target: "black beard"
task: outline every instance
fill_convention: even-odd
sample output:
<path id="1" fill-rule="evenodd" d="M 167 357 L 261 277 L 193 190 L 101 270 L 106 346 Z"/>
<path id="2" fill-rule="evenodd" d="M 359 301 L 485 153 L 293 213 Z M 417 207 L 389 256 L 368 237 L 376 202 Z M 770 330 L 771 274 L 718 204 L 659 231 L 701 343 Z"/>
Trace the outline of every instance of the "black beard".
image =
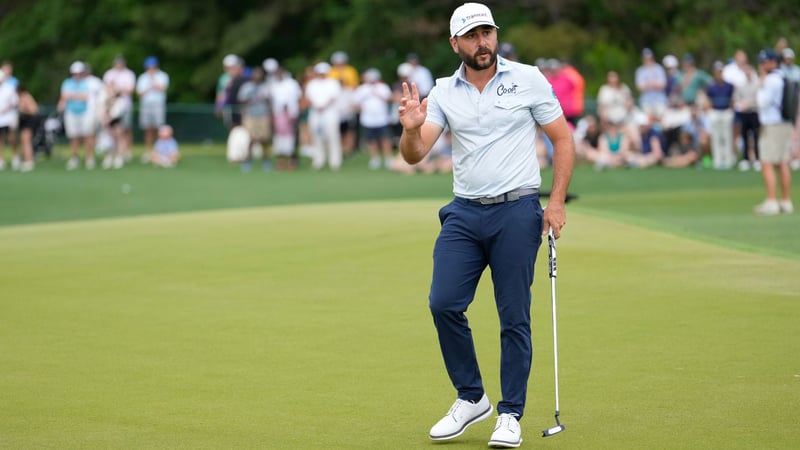
<path id="1" fill-rule="evenodd" d="M 479 71 L 487 69 L 493 66 L 496 61 L 497 57 L 497 51 L 491 51 L 491 56 L 488 62 L 484 64 L 478 62 L 477 57 L 478 53 L 482 53 L 490 50 L 487 48 L 479 48 L 474 55 L 469 55 L 463 52 L 459 48 L 459 55 L 465 65 L 474 70 Z"/>

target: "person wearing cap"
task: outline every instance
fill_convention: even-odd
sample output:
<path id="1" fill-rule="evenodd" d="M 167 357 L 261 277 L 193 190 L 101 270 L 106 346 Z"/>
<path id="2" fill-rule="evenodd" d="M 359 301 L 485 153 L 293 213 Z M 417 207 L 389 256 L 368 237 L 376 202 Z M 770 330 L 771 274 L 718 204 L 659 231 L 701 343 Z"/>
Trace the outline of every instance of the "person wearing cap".
<path id="1" fill-rule="evenodd" d="M 227 54 L 222 61 L 223 71 L 218 78 L 215 90 L 215 112 L 218 117 L 223 117 L 226 101 L 226 93 L 232 76 L 231 72 L 241 65 L 241 60 L 237 55 L 231 54 Z"/>
<path id="2" fill-rule="evenodd" d="M 372 170 L 377 170 L 384 166 L 390 169 L 393 157 L 393 150 L 389 132 L 389 125 L 390 119 L 389 108 L 392 98 L 392 90 L 382 79 L 380 71 L 375 68 L 370 68 L 364 72 L 362 77 L 363 83 L 355 90 L 353 98 L 359 113 L 359 120 L 370 157 L 368 167 Z"/>
<path id="3" fill-rule="evenodd" d="M 338 103 L 343 91 L 341 83 L 337 80 L 328 76 L 332 66 L 326 62 L 319 62 L 314 67 L 315 78 L 311 79 L 306 86 L 304 96 L 309 105 L 309 127 L 313 143 L 309 149 L 311 153 L 311 166 L 313 170 L 320 170 L 325 166 L 326 162 L 331 170 L 336 171 L 340 169 L 343 157 L 342 153 L 340 127 L 340 108 Z"/>
<path id="4" fill-rule="evenodd" d="M 242 125 L 241 102 L 238 95 L 242 86 L 247 82 L 248 78 L 245 74 L 245 63 L 240 57 L 236 56 L 229 58 L 226 55 L 225 65 L 225 71 L 228 77 L 224 89 L 222 108 L 222 112 L 223 120 L 229 130 Z"/>
<path id="5" fill-rule="evenodd" d="M 328 73 L 328 77 L 338 80 L 342 87 L 342 92 L 338 100 L 338 104 L 340 111 L 340 133 L 342 141 L 341 145 L 343 154 L 346 157 L 351 155 L 355 149 L 357 140 L 358 126 L 358 116 L 353 106 L 353 101 L 352 97 L 355 90 L 359 85 L 359 72 L 355 67 L 349 64 L 349 57 L 347 53 L 343 51 L 336 51 L 331 55 L 330 62 L 330 69 Z"/>
<path id="6" fill-rule="evenodd" d="M 94 112 L 89 107 L 90 97 L 92 96 L 91 87 L 86 78 L 87 68 L 84 62 L 76 61 L 70 65 L 70 77 L 64 80 L 61 85 L 57 109 L 63 113 L 65 133 L 70 142 L 71 154 L 66 166 L 67 170 L 75 170 L 80 166 L 79 151 L 81 144 L 83 144 L 86 169 L 91 170 L 95 168 L 94 151 L 95 142 L 96 120 Z"/>
<path id="7" fill-rule="evenodd" d="M 758 56 L 759 68 L 761 76 L 761 86 L 757 95 L 759 114 L 759 119 L 761 126 L 759 150 L 762 169 L 761 171 L 766 193 L 766 199 L 754 208 L 754 212 L 759 215 L 776 215 L 782 213 L 792 213 L 794 209 L 790 196 L 791 190 L 791 170 L 789 165 L 790 155 L 789 144 L 792 131 L 792 124 L 784 121 L 781 112 L 781 107 L 783 94 L 784 76 L 779 67 L 781 57 L 775 50 L 768 48 L 759 52 Z M 778 179 L 780 177 L 781 199 L 777 199 Z"/>
<path id="8" fill-rule="evenodd" d="M 136 75 L 127 65 L 126 59 L 121 54 L 114 58 L 112 67 L 106 71 L 102 78 L 103 82 L 110 87 L 114 95 L 124 97 L 126 101 L 119 103 L 128 105 L 122 112 L 122 118 L 119 124 L 122 130 L 122 134 L 124 138 L 116 142 L 118 152 L 126 161 L 130 159 L 132 155 L 131 151 L 133 142 L 132 125 L 133 97 L 136 87 Z"/>
<path id="9" fill-rule="evenodd" d="M 504 58 L 511 61 L 516 61 L 517 57 L 514 45 L 508 42 L 504 42 L 499 46 L 498 54 Z"/>
<path id="10" fill-rule="evenodd" d="M 785 75 L 787 80 L 796 82 L 800 82 L 800 67 L 795 62 L 795 52 L 790 48 L 786 47 L 781 51 L 782 61 L 780 68 Z M 792 155 L 790 163 L 790 167 L 794 170 L 800 169 L 800 114 L 799 114 L 793 129 L 791 145 L 792 145 Z"/>
<path id="11" fill-rule="evenodd" d="M 157 137 L 159 128 L 166 123 L 166 110 L 167 96 L 166 92 L 169 86 L 169 75 L 159 68 L 159 60 L 154 56 L 148 56 L 144 62 L 144 72 L 137 78 L 136 90 L 139 100 L 139 124 L 144 133 L 145 149 L 151 149 Z"/>
<path id="12" fill-rule="evenodd" d="M 733 96 L 735 87 L 723 79 L 722 73 L 725 65 L 720 61 L 716 61 L 713 65 L 713 79 L 706 89 L 705 94 L 708 99 L 710 108 L 707 112 L 711 130 L 711 145 L 712 165 L 713 169 L 724 170 L 732 168 L 736 163 L 736 156 L 733 139 L 734 108 Z"/>
<path id="13" fill-rule="evenodd" d="M 406 57 L 406 62 L 412 66 L 412 70 L 409 76 L 410 80 L 417 85 L 420 96 L 423 100 L 427 96 L 434 85 L 434 79 L 430 70 L 425 66 L 421 64 L 419 54 L 411 52 Z"/>
<path id="14" fill-rule="evenodd" d="M 660 118 L 667 106 L 668 100 L 666 93 L 667 81 L 667 76 L 666 72 L 662 66 L 656 62 L 653 51 L 646 47 L 642 52 L 642 64 L 637 69 L 635 73 L 635 84 L 636 88 L 639 92 L 639 104 L 643 112 L 656 118 Z"/>
<path id="15" fill-rule="evenodd" d="M 441 229 L 433 251 L 433 269 L 429 303 L 447 373 L 457 393 L 457 400 L 446 415 L 430 429 L 431 440 L 447 440 L 461 435 L 467 426 L 490 417 L 493 409 L 485 391 L 466 314 L 485 267 L 490 266 L 501 330 L 500 370 L 502 398 L 497 404 L 498 419 L 488 445 L 500 447 L 518 447 L 522 441 L 519 420 L 523 417 L 532 358 L 531 325 L 531 290 L 536 256 L 544 234 L 550 232 L 558 239 L 566 222 L 565 199 L 574 164 L 575 151 L 573 138 L 559 103 L 546 79 L 536 67 L 507 60 L 498 54 L 498 28 L 488 7 L 478 3 L 465 3 L 453 12 L 450 22 L 450 46 L 461 59 L 461 65 L 452 76 L 439 79 L 427 98 L 422 100 L 414 82 L 404 85 L 404 95 L 398 111 L 403 130 L 399 145 L 403 158 L 412 165 L 424 159 L 446 126 L 451 130 L 454 199 L 439 211 Z M 554 145 L 553 184 L 547 208 L 543 211 L 539 201 L 541 175 L 536 155 L 537 123 Z"/>
<path id="16" fill-rule="evenodd" d="M 667 77 L 667 84 L 665 88 L 665 92 L 668 98 L 675 93 L 677 93 L 676 79 L 680 73 L 679 63 L 678 59 L 675 55 L 669 54 L 662 59 L 662 64 L 665 70 Z"/>
<path id="17" fill-rule="evenodd" d="M 272 81 L 268 83 L 271 103 L 274 135 L 273 136 L 272 148 L 276 169 L 281 170 L 294 170 L 296 165 L 294 160 L 298 130 L 298 121 L 301 113 L 300 102 L 303 96 L 303 92 L 300 83 L 292 77 L 290 73 L 279 65 L 276 59 Z M 266 68 L 268 74 L 273 67 Z"/>

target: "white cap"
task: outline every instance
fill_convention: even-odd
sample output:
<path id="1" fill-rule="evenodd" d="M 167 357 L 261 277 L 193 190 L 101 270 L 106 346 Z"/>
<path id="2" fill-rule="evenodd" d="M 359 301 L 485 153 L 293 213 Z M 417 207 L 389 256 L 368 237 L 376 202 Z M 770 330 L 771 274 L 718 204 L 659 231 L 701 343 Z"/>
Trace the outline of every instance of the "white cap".
<path id="1" fill-rule="evenodd" d="M 334 64 L 344 64 L 348 62 L 348 56 L 346 52 L 342 51 L 337 51 L 332 54 L 331 59 L 331 63 Z"/>
<path id="2" fill-rule="evenodd" d="M 674 55 L 669 54 L 664 57 L 662 61 L 665 68 L 676 68 L 680 65 L 679 64 L 677 57 Z"/>
<path id="3" fill-rule="evenodd" d="M 451 37 L 460 36 L 479 25 L 486 25 L 498 28 L 494 21 L 492 14 L 489 8 L 485 5 L 477 3 L 465 3 L 454 11 L 450 20 L 450 33 Z"/>
<path id="4" fill-rule="evenodd" d="M 223 59 L 223 66 L 226 67 L 232 67 L 240 64 L 240 60 L 238 56 L 233 54 L 227 54 Z"/>
<path id="5" fill-rule="evenodd" d="M 397 73 L 398 77 L 409 77 L 414 70 L 414 66 L 410 63 L 404 62 L 399 65 L 397 69 Z"/>
<path id="6" fill-rule="evenodd" d="M 317 74 L 321 75 L 325 75 L 329 73 L 331 69 L 331 65 L 329 63 L 325 62 L 318 62 L 314 67 L 314 72 Z"/>
<path id="7" fill-rule="evenodd" d="M 82 73 L 86 71 L 86 66 L 83 62 L 79 61 L 74 61 L 70 66 L 70 74 L 78 74 Z"/>
<path id="8" fill-rule="evenodd" d="M 789 58 L 793 59 L 795 58 L 795 54 L 793 50 L 792 49 L 787 47 L 782 50 L 782 54 L 783 58 Z"/>
<path id="9" fill-rule="evenodd" d="M 263 61 L 262 65 L 264 69 L 267 73 L 274 73 L 278 70 L 279 66 L 279 64 L 277 60 L 273 58 L 268 58 Z"/>
<path id="10" fill-rule="evenodd" d="M 369 83 L 377 81 L 381 79 L 381 74 L 379 70 L 375 68 L 370 68 L 364 72 L 363 77 L 364 82 L 365 82 Z"/>

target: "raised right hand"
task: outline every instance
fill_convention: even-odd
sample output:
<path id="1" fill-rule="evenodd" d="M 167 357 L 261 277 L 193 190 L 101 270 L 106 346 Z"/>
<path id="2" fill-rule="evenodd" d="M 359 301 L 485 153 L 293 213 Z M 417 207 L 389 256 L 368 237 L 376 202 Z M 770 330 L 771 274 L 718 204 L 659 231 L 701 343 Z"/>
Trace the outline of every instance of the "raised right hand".
<path id="1" fill-rule="evenodd" d="M 410 89 L 407 82 L 402 82 L 403 96 L 400 101 L 400 105 L 398 109 L 399 117 L 400 122 L 404 129 L 416 129 L 422 126 L 425 121 L 427 114 L 427 99 L 419 100 L 419 93 L 416 84 L 412 82 Z"/>

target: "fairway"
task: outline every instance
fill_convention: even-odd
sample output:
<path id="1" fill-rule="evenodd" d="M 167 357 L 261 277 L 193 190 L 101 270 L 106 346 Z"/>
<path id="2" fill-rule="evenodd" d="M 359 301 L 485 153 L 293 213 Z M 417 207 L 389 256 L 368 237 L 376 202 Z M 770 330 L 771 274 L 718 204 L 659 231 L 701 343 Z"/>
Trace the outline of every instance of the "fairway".
<path id="1" fill-rule="evenodd" d="M 309 448 L 410 449 L 439 447 L 428 441 L 427 432 L 456 396 L 446 377 L 427 306 L 432 244 L 438 230 L 436 214 L 442 200 L 390 201 L 293 205 L 0 227 L 2 297 L 0 313 L 0 448 Z M 800 372 L 797 328 L 800 260 L 738 250 L 576 210 L 559 245 L 559 351 L 562 419 L 568 430 L 544 441 L 538 435 L 554 421 L 549 283 L 541 250 L 534 289 L 534 368 L 523 426 L 524 448 L 614 449 L 625 448 L 794 448 L 800 440 Z M 483 282 L 469 313 L 489 399 L 499 401 L 498 357 L 499 335 L 490 282 Z M 485 448 L 494 420 L 474 425 L 447 449 Z"/>

